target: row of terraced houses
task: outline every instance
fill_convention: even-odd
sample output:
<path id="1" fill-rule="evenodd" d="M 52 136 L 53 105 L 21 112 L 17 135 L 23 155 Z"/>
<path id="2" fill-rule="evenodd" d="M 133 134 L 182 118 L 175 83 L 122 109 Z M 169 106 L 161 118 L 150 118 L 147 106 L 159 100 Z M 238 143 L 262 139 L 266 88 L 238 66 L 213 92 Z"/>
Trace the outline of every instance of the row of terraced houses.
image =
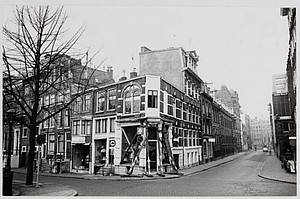
<path id="1" fill-rule="evenodd" d="M 46 143 L 41 146 L 42 165 L 54 172 L 101 173 L 126 174 L 161 173 L 172 171 L 201 164 L 239 152 L 244 149 L 241 131 L 240 107 L 237 92 L 232 98 L 234 107 L 226 107 L 220 98 L 216 98 L 217 92 L 212 93 L 205 82 L 197 75 L 197 69 L 199 58 L 195 51 L 186 51 L 182 48 L 171 48 L 159 50 L 151 50 L 146 47 L 141 47 L 139 73 L 132 71 L 129 78 L 122 77 L 117 81 L 113 81 L 113 69 L 109 66 L 107 71 L 98 71 L 92 80 L 93 86 L 87 89 L 84 93 L 74 91 L 80 86 L 71 81 L 75 71 L 70 72 L 60 91 L 50 91 L 41 98 L 42 105 L 55 107 L 79 95 L 71 106 L 39 126 L 39 134 L 46 134 Z M 28 129 L 21 126 L 14 126 L 12 154 L 13 167 L 26 167 L 26 157 L 28 150 Z M 68 64 L 76 64 L 81 65 L 80 60 L 76 60 L 70 57 L 64 57 L 66 64 L 61 66 L 66 68 Z M 88 79 L 92 69 L 88 69 L 85 77 Z"/>

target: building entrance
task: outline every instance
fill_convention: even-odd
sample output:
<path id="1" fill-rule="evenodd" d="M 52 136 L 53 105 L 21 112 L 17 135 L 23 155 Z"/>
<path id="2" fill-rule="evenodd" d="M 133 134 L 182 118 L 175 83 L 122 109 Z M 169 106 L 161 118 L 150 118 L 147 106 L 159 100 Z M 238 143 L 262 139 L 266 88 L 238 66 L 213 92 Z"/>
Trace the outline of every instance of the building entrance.
<path id="1" fill-rule="evenodd" d="M 156 144 L 157 146 L 157 141 L 149 141 L 149 151 L 150 167 L 150 171 L 156 171 L 157 169 L 157 148 Z"/>

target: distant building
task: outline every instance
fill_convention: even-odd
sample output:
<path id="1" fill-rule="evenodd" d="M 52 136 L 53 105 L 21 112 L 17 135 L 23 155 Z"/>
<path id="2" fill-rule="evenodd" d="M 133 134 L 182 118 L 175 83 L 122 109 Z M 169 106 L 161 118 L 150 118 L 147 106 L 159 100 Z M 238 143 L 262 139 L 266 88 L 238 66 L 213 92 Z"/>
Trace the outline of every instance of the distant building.
<path id="1" fill-rule="evenodd" d="M 230 90 L 224 85 L 222 85 L 220 90 L 214 90 L 213 93 L 215 94 L 213 94 L 216 100 L 222 102 L 230 111 L 234 116 L 235 118 L 235 123 L 234 142 L 234 146 L 235 152 L 240 152 L 242 149 L 242 145 L 241 138 L 242 134 L 241 127 L 241 121 L 240 117 L 241 111 L 240 112 L 241 105 L 240 107 L 238 93 L 232 89 Z"/>
<path id="2" fill-rule="evenodd" d="M 242 150 L 247 150 L 251 148 L 252 148 L 251 132 L 250 119 L 249 115 L 245 114 L 242 113 L 241 116 L 241 121 L 242 137 L 242 141 L 241 139 L 242 145 Z"/>
<path id="3" fill-rule="evenodd" d="M 272 137 L 270 120 L 267 118 L 263 118 L 262 116 L 259 120 L 256 116 L 255 118 L 250 120 L 250 126 L 252 139 L 253 143 L 252 142 L 253 147 L 257 149 L 261 149 L 264 147 L 270 147 L 272 144 Z"/>

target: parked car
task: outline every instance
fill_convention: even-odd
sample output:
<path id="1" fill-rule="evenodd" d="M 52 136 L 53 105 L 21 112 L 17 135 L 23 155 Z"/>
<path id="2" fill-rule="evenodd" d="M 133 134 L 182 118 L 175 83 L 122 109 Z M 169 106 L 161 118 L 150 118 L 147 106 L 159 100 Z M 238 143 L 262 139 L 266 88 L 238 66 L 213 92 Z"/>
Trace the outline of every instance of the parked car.
<path id="1" fill-rule="evenodd" d="M 263 147 L 263 152 L 268 152 L 268 148 L 267 147 Z"/>
<path id="2" fill-rule="evenodd" d="M 293 158 L 293 154 L 290 152 L 286 152 L 282 157 L 282 165 L 281 163 L 282 168 L 283 168 L 287 171 L 285 172 L 294 173 L 297 171 L 295 169 L 296 163 Z"/>

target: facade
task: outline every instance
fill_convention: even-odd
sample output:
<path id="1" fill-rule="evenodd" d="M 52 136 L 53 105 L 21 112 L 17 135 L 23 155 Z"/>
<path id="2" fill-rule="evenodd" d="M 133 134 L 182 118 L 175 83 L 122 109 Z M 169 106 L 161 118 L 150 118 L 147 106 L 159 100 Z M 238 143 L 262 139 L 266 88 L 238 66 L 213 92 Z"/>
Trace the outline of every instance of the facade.
<path id="1" fill-rule="evenodd" d="M 252 148 L 251 131 L 250 120 L 250 116 L 242 113 L 241 116 L 241 121 L 242 137 L 242 150 L 248 150 Z"/>
<path id="2" fill-rule="evenodd" d="M 255 149 L 261 149 L 264 147 L 269 147 L 269 149 L 272 145 L 272 134 L 270 120 L 267 118 L 263 118 L 262 116 L 259 120 L 256 116 L 255 118 L 250 120 L 250 126 L 252 139 L 253 143 L 252 144 Z"/>
<path id="3" fill-rule="evenodd" d="M 130 80 L 122 76 L 118 82 L 112 81 L 112 72 L 110 67 L 107 72 L 98 71 L 92 80 L 93 84 L 88 88 L 84 89 L 74 81 L 76 75 L 75 71 L 70 71 L 65 81 L 61 82 L 64 89 L 55 92 L 51 90 L 41 97 L 42 105 L 54 111 L 65 103 L 74 100 L 70 106 L 54 117 L 47 120 L 39 126 L 39 132 L 46 135 L 46 142 L 42 147 L 42 159 L 49 165 L 59 165 L 59 172 L 91 173 L 128 175 L 135 174 L 145 174 L 171 172 L 176 172 L 180 169 L 208 162 L 234 153 L 236 126 L 236 118 L 230 111 L 214 101 L 213 97 L 209 95 L 209 89 L 203 81 L 197 74 L 197 63 L 199 59 L 195 51 L 186 51 L 182 48 L 173 48 L 153 51 L 143 46 L 140 53 L 140 76 L 135 72 L 130 72 Z M 14 150 L 25 151 L 22 157 L 26 157 L 26 151 L 25 147 L 28 141 L 26 137 L 28 130 L 24 128 L 15 128 L 19 135 L 19 147 Z M 68 64 L 76 63 L 80 66 L 80 60 L 66 60 Z M 89 77 L 90 72 L 86 71 L 85 77 Z M 47 118 L 47 113 L 43 116 Z"/>
<path id="4" fill-rule="evenodd" d="M 242 137 L 241 120 L 240 116 L 241 112 L 240 110 L 241 106 L 240 107 L 238 93 L 232 89 L 230 90 L 224 85 L 222 85 L 220 90 L 215 90 L 213 91 L 213 95 L 215 99 L 223 104 L 227 107 L 234 116 L 235 118 L 235 124 L 234 128 L 235 130 L 233 136 L 234 134 L 234 148 L 235 152 L 240 152 L 242 149 L 242 143 L 241 141 Z"/>
<path id="5" fill-rule="evenodd" d="M 290 118 L 290 120 L 287 120 L 282 123 L 283 127 L 288 123 L 289 128 L 285 127 L 284 130 L 285 137 L 283 139 L 289 138 L 284 143 L 285 146 L 282 149 L 284 150 L 279 150 L 279 155 L 283 154 L 288 149 L 292 151 L 295 161 L 296 159 L 296 145 L 297 141 L 296 130 L 296 122 L 297 120 L 296 107 L 296 53 L 297 40 L 296 31 L 296 8 L 282 8 L 281 11 L 282 16 L 287 16 L 288 21 L 289 35 L 289 48 L 286 68 L 287 84 L 288 89 L 287 94 L 289 106 L 289 112 L 287 113 L 285 119 Z M 275 133 L 282 136 L 282 132 L 279 128 Z M 276 122 L 280 125 L 281 121 L 278 121 L 274 112 L 275 118 L 275 124 Z"/>
<path id="6" fill-rule="evenodd" d="M 215 140 L 214 147 L 214 158 L 219 158 L 230 155 L 234 153 L 234 147 L 233 138 L 234 128 L 233 128 L 235 120 L 233 118 L 232 114 L 227 111 L 222 105 L 217 103 L 218 102 L 213 102 L 213 110 L 212 129 Z"/>

